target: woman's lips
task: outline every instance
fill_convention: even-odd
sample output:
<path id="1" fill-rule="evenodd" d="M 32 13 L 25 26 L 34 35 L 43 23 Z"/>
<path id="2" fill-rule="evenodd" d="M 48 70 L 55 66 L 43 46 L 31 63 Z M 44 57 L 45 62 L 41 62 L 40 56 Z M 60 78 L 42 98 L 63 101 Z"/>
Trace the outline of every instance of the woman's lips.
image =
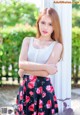
<path id="1" fill-rule="evenodd" d="M 46 31 L 45 31 L 41 31 L 45 34 L 49 33 Z"/>

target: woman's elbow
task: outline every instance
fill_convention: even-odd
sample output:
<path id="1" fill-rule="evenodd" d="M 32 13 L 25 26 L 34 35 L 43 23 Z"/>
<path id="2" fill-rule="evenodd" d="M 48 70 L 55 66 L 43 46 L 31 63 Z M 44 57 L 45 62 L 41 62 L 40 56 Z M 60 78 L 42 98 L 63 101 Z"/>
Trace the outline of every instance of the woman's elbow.
<path id="1" fill-rule="evenodd" d="M 19 62 L 18 66 L 20 70 L 21 68 L 21 64 Z"/>
<path id="2" fill-rule="evenodd" d="M 21 60 L 18 65 L 20 70 L 21 68 L 22 70 L 23 64 L 23 62 Z"/>
<path id="3" fill-rule="evenodd" d="M 26 60 L 22 60 L 21 62 L 20 60 L 18 65 L 20 69 L 25 69 L 28 63 Z"/>
<path id="4" fill-rule="evenodd" d="M 43 76 L 47 76 L 46 77 L 50 74 L 47 72 L 43 72 Z"/>

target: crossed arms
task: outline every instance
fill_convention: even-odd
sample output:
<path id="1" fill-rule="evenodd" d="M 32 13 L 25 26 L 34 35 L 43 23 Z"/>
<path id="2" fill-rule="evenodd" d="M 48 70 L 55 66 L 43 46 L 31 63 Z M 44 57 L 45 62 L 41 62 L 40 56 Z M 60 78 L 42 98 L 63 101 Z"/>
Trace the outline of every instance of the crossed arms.
<path id="1" fill-rule="evenodd" d="M 19 58 L 19 69 L 18 73 L 20 76 L 21 78 L 25 72 L 26 73 L 33 75 L 42 76 L 46 76 L 46 77 L 50 74 L 55 74 L 57 71 L 57 66 L 56 65 L 60 58 L 60 56 L 62 49 L 62 44 L 58 43 L 55 45 L 50 56 L 48 60 L 45 64 L 43 64 L 32 62 L 27 61 L 27 55 L 29 44 L 31 38 L 24 38 L 22 44 L 21 50 Z"/>

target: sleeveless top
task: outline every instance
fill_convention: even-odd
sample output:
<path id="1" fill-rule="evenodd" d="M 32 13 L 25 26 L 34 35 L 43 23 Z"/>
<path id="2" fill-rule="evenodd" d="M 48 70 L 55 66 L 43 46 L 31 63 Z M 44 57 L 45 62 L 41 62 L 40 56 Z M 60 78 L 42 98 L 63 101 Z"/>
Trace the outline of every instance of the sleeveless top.
<path id="1" fill-rule="evenodd" d="M 33 37 L 31 37 L 30 40 L 30 42 L 28 50 L 28 61 L 39 63 L 46 63 L 52 52 L 53 48 L 56 43 L 56 41 L 54 41 L 48 46 L 44 48 L 36 48 L 33 46 L 33 42 L 35 38 Z"/>

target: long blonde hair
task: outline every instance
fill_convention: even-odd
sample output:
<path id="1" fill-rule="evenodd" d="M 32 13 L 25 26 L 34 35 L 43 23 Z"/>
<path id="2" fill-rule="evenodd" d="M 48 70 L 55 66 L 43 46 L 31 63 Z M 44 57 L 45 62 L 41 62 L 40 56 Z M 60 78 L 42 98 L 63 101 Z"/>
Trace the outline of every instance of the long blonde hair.
<path id="1" fill-rule="evenodd" d="M 54 29 L 54 30 L 51 35 L 51 38 L 56 41 L 57 41 L 63 45 L 63 43 L 62 36 L 60 23 L 58 14 L 55 9 L 51 8 L 45 8 L 39 15 L 37 21 L 36 22 L 37 32 L 36 36 L 38 39 L 41 35 L 39 28 L 39 22 L 42 16 L 46 15 L 45 14 L 49 15 L 52 21 L 52 25 Z M 63 51 L 63 49 L 61 55 L 60 57 L 62 57 Z"/>

